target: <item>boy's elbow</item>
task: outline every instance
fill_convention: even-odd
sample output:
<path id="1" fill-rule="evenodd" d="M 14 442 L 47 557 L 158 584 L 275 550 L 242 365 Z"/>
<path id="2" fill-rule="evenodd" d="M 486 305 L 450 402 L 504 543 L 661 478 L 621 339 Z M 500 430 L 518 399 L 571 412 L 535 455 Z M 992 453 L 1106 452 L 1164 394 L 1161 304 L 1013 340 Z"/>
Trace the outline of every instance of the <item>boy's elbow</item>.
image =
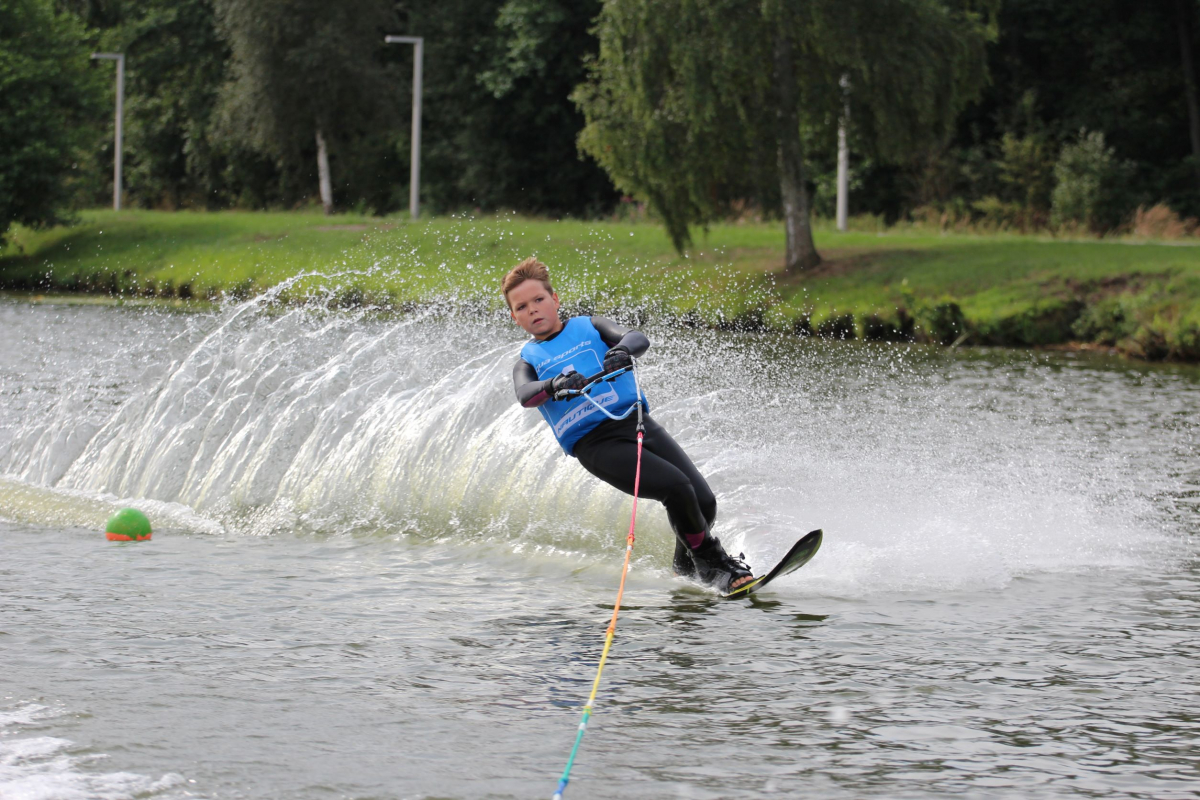
<path id="1" fill-rule="evenodd" d="M 521 405 L 525 408 L 537 408 L 548 400 L 548 394 L 544 391 L 539 391 L 538 393 L 525 400 L 521 401 Z"/>
<path id="2" fill-rule="evenodd" d="M 650 340 L 641 331 L 632 331 L 622 338 L 621 345 L 627 349 L 635 357 L 640 357 L 650 348 Z"/>
<path id="3" fill-rule="evenodd" d="M 545 403 L 550 397 L 548 392 L 544 383 L 535 383 L 527 387 L 522 387 L 517 393 L 518 402 L 525 408 L 535 408 Z"/>

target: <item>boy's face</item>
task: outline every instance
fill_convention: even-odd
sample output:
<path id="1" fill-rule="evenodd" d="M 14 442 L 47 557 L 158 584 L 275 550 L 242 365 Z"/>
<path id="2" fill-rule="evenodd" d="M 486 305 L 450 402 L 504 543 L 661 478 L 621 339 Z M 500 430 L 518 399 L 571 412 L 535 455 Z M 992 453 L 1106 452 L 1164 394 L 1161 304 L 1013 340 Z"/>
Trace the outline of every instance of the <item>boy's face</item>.
<path id="1" fill-rule="evenodd" d="M 512 318 L 523 330 L 538 339 L 543 339 L 559 330 L 562 326 L 558 313 L 560 304 L 556 294 L 552 292 L 539 280 L 526 280 L 509 291 L 507 297 Z"/>

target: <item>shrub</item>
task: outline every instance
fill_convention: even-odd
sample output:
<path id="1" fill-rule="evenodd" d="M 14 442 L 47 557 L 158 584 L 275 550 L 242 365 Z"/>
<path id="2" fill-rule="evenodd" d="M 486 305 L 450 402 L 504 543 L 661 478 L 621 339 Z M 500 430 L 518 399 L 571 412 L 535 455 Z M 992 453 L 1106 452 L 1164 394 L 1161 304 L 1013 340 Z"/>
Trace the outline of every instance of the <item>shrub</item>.
<path id="1" fill-rule="evenodd" d="M 1057 228 L 1067 229 L 1081 227 L 1099 234 L 1117 227 L 1126 213 L 1125 184 L 1131 167 L 1116 158 L 1114 150 L 1107 146 L 1103 132 L 1081 130 L 1078 140 L 1064 146 L 1054 167 L 1055 185 L 1052 195 L 1051 223 Z"/>
<path id="2" fill-rule="evenodd" d="M 1049 300 L 1029 309 L 999 319 L 980 330 L 981 339 L 987 343 L 1009 346 L 1017 345 L 1032 346 L 1059 344 L 1070 341 L 1075 333 L 1075 324 L 1084 312 L 1084 302 L 1075 299 L 1065 300 Z"/>
<path id="3" fill-rule="evenodd" d="M 953 344 L 967 329 L 965 316 L 957 303 L 947 298 L 935 304 L 927 307 L 919 312 L 920 326 L 927 339 L 946 345 Z"/>
<path id="4" fill-rule="evenodd" d="M 1135 325 L 1123 299 L 1119 297 L 1112 297 L 1085 308 L 1080 315 L 1071 325 L 1071 331 L 1075 339 L 1109 345 L 1114 345 L 1134 332 Z"/>
<path id="5" fill-rule="evenodd" d="M 806 311 L 794 319 L 792 326 L 793 333 L 798 336 L 811 336 L 815 334 L 811 323 L 811 313 Z"/>
<path id="6" fill-rule="evenodd" d="M 1018 203 L 1004 201 L 992 194 L 970 204 L 980 217 L 975 227 L 985 230 L 1008 230 L 1014 228 L 1025 230 L 1029 216 L 1026 210 Z"/>
<path id="7" fill-rule="evenodd" d="M 1164 360 L 1172 351 L 1162 330 L 1154 324 L 1140 326 L 1131 337 L 1122 342 L 1122 349 L 1131 354 L 1147 360 Z"/>
<path id="8" fill-rule="evenodd" d="M 853 313 L 839 314 L 835 313 L 821 322 L 815 329 L 816 334 L 824 338 L 846 340 L 856 338 L 856 331 Z"/>
<path id="9" fill-rule="evenodd" d="M 733 316 L 731 323 L 733 330 L 744 332 L 765 332 L 769 327 L 766 321 L 766 309 L 758 306 L 753 306 L 742 310 Z"/>
<path id="10" fill-rule="evenodd" d="M 914 340 L 914 332 L 915 322 L 905 309 L 901 308 L 894 319 L 877 313 L 862 316 L 861 323 L 862 335 L 864 339 L 875 341 L 909 342 Z"/>
<path id="11" fill-rule="evenodd" d="M 1053 145 L 1049 137 L 1041 129 L 1036 129 L 1020 137 L 1006 132 L 1002 138 L 998 163 L 1001 183 L 1007 187 L 1011 200 L 1004 204 L 1014 216 L 1013 223 L 1023 231 L 1043 227 L 1046 221 L 1046 213 L 1051 200 L 1051 194 L 1056 166 Z"/>
<path id="12" fill-rule="evenodd" d="M 1200 361 L 1200 328 L 1193 324 L 1181 322 L 1168 332 L 1168 343 L 1170 347 L 1170 357 L 1185 361 Z"/>
<path id="13" fill-rule="evenodd" d="M 356 286 L 342 287 L 331 299 L 331 303 L 334 307 L 349 308 L 357 308 L 368 305 L 365 294 L 361 288 Z M 250 287 L 247 287 L 245 295 L 250 293 Z"/>

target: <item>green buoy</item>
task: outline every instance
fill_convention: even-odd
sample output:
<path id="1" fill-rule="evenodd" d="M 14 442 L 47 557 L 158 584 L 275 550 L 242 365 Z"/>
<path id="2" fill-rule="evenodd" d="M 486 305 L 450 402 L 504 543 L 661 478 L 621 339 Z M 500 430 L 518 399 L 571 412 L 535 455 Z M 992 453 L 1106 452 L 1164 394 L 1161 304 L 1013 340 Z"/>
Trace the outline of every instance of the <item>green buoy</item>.
<path id="1" fill-rule="evenodd" d="M 148 518 L 142 512 L 132 508 L 124 508 L 109 518 L 106 527 L 106 538 L 111 541 L 139 541 L 151 539 L 151 526 Z"/>

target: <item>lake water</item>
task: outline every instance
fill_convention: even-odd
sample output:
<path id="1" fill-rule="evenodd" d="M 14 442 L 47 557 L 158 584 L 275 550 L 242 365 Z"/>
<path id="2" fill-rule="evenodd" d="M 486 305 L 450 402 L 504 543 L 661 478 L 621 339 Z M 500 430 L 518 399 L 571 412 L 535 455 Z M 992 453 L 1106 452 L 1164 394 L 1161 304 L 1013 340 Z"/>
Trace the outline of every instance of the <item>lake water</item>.
<path id="1" fill-rule="evenodd" d="M 276 308 L 265 298 L 204 313 L 0 300 L 0 798 L 549 798 L 565 763 L 595 670 L 618 579 L 631 503 L 562 456 L 538 414 L 515 406 L 509 377 L 521 332 L 500 319 Z M 752 600 L 728 602 L 669 575 L 672 538 L 661 508 L 643 503 L 631 575 L 611 657 L 566 796 L 572 798 L 1194 797 L 1200 785 L 1200 371 L 1075 355 L 963 351 L 652 328 L 641 374 L 655 415 L 691 453 L 719 496 L 717 534 L 761 569 L 807 529 L 824 528 L 826 544 L 811 564 Z M 124 504 L 143 508 L 157 525 L 152 543 L 105 542 L 103 520 Z"/>

